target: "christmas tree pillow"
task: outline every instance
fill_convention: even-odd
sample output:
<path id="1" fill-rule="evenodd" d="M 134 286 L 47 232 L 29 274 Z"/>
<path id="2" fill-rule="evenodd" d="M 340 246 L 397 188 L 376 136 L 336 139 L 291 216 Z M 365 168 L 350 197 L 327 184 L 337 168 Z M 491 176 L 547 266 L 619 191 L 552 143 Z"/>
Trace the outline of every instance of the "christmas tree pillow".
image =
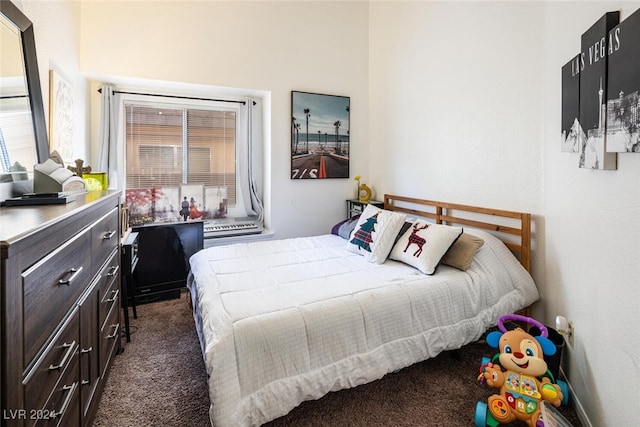
<path id="1" fill-rule="evenodd" d="M 416 220 L 413 224 L 395 244 L 392 249 L 389 258 L 400 261 L 417 268 L 423 273 L 430 275 L 434 273 L 443 256 L 447 251 L 456 241 L 463 232 L 462 227 L 456 227 L 439 224 L 435 224 L 420 220 Z"/>
<path id="2" fill-rule="evenodd" d="M 405 220 L 406 215 L 381 209 L 369 204 L 362 213 L 355 227 L 351 233 L 348 240 L 347 247 L 349 251 L 363 255 L 368 261 L 380 264 L 384 263 Z"/>

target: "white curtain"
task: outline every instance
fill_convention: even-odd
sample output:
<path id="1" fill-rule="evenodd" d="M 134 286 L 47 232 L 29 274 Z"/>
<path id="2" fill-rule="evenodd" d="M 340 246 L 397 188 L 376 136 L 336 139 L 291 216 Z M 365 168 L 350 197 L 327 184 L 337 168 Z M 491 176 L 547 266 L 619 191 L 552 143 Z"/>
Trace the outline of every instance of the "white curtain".
<path id="1" fill-rule="evenodd" d="M 239 182 L 238 189 L 246 215 L 258 216 L 259 220 L 262 220 L 263 207 L 260 192 L 262 188 L 262 153 L 261 128 L 262 120 L 260 114 L 256 114 L 256 109 L 259 111 L 260 106 L 258 101 L 247 97 L 246 104 L 240 108 L 247 114 L 240 114 L 238 123 L 239 129 L 239 140 L 247 139 L 247 144 L 239 144 L 237 153 L 239 170 L 238 177 Z"/>
<path id="2" fill-rule="evenodd" d="M 239 170 L 239 196 L 246 215 L 257 215 L 261 221 L 263 216 L 262 192 L 264 183 L 263 178 L 262 107 L 260 99 L 246 98 L 246 104 L 240 109 L 247 108 L 247 114 L 239 114 L 239 120 L 240 138 L 245 135 L 249 144 L 239 144 L 237 155 Z M 100 171 L 108 172 L 110 189 L 117 189 L 124 190 L 125 183 L 124 138 L 124 121 L 121 116 L 122 103 L 131 100 L 143 101 L 151 99 L 151 95 L 120 93 L 112 85 L 104 84 L 101 89 L 100 155 L 98 160 Z"/>
<path id="3" fill-rule="evenodd" d="M 101 87 L 101 109 L 100 132 L 100 150 L 98 162 L 99 171 L 108 173 L 109 189 L 117 189 L 121 186 L 118 180 L 118 170 L 117 123 L 116 108 L 114 94 L 114 86 L 106 84 Z"/>
<path id="4" fill-rule="evenodd" d="M 263 221 L 263 205 L 259 191 L 262 187 L 262 119 L 261 114 L 254 114 L 261 111 L 260 100 L 254 100 L 249 98 L 247 102 L 248 110 L 248 176 L 249 193 L 250 199 L 248 204 L 245 204 Z"/>

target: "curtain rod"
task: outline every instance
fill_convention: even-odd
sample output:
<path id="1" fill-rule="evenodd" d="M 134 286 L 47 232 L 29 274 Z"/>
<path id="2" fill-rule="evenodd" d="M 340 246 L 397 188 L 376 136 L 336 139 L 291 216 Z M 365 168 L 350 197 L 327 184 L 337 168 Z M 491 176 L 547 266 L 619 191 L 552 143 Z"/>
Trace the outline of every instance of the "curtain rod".
<path id="1" fill-rule="evenodd" d="M 186 99 L 191 100 L 212 101 L 223 102 L 238 103 L 244 105 L 246 104 L 246 101 L 232 100 L 218 99 L 195 97 L 183 96 L 173 95 L 169 95 L 155 94 L 134 92 L 122 91 L 118 91 L 114 90 L 114 93 L 126 94 L 135 95 L 150 96 L 154 96 L 171 98 Z M 99 93 L 103 93 L 101 88 L 97 90 Z M 253 101 L 253 105 L 256 105 L 255 101 Z"/>
<path id="2" fill-rule="evenodd" d="M 6 95 L 4 96 L 0 96 L 0 99 L 11 99 L 24 98 L 28 98 L 28 95 Z"/>

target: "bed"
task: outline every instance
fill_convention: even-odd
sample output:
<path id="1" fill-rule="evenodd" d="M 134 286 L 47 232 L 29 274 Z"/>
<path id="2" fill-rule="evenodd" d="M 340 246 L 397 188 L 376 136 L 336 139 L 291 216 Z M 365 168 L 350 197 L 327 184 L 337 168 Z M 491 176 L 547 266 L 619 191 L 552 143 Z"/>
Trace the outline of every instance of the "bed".
<path id="1" fill-rule="evenodd" d="M 335 234 L 230 245 L 205 249 L 192 256 L 188 282 L 196 326 L 209 379 L 210 419 L 213 426 L 256 426 L 284 415 L 305 400 L 317 399 L 330 392 L 371 382 L 389 373 L 477 340 L 503 314 L 525 310 L 540 297 L 530 274 L 531 218 L 529 214 L 389 195 L 384 196 L 384 208 L 367 217 L 367 207 L 346 238 Z M 459 233 L 450 243 L 444 242 L 445 254 L 435 265 L 411 265 L 400 258 L 422 252 L 424 239 L 427 253 L 437 240 L 434 233 L 423 239 L 425 230 L 444 230 L 442 235 Z M 463 237 L 483 241 L 474 251 L 467 269 L 442 263 Z M 382 228 L 394 234 L 387 254 L 376 260 L 362 254 L 363 245 L 382 245 Z"/>

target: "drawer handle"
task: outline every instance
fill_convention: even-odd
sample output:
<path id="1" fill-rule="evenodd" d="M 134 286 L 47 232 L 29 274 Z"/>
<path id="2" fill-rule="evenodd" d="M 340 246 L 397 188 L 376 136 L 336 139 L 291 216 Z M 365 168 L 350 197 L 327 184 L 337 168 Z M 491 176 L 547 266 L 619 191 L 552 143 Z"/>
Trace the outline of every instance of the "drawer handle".
<path id="1" fill-rule="evenodd" d="M 116 338 L 117 334 L 118 334 L 119 326 L 120 324 L 118 323 L 116 324 L 111 325 L 112 328 L 114 328 L 114 330 L 113 334 L 107 336 L 106 338 L 108 339 L 112 339 Z"/>
<path id="2" fill-rule="evenodd" d="M 93 347 L 88 347 L 90 348 L 84 348 L 80 349 L 80 354 L 85 354 L 90 353 L 93 351 Z M 91 384 L 91 380 L 89 378 L 88 380 L 84 380 L 80 381 L 80 385 L 87 385 Z M 86 362 L 89 364 L 89 377 L 91 377 L 91 358 Z"/>
<path id="3" fill-rule="evenodd" d="M 117 272 L 119 269 L 119 265 L 115 265 L 110 267 L 110 270 L 106 275 L 110 277 L 115 276 Z"/>
<path id="4" fill-rule="evenodd" d="M 111 303 L 117 300 L 118 292 L 119 294 L 119 289 L 117 289 L 112 291 L 112 298 L 107 299 L 106 302 Z"/>
<path id="5" fill-rule="evenodd" d="M 107 232 L 103 237 L 103 240 L 109 240 L 118 232 L 115 230 Z"/>
<path id="6" fill-rule="evenodd" d="M 55 418 L 60 417 L 64 414 L 70 405 L 72 399 L 78 386 L 78 382 L 74 382 L 71 386 L 63 385 L 62 390 L 67 392 L 67 396 L 64 402 L 60 411 L 58 412 L 54 412 L 50 415 Z"/>
<path id="7" fill-rule="evenodd" d="M 65 279 L 65 278 L 60 279 L 58 283 L 60 285 L 65 285 L 69 286 L 73 280 L 77 279 L 76 278 L 80 273 L 83 269 L 82 265 L 81 267 L 77 268 L 73 268 L 65 274 L 69 274 L 69 277 Z"/>
<path id="8" fill-rule="evenodd" d="M 71 344 L 66 343 L 66 342 L 62 344 L 61 348 L 67 348 L 67 350 L 61 362 L 57 365 L 55 365 L 51 364 L 48 369 L 51 370 L 59 370 L 64 367 L 67 363 L 68 360 L 75 351 L 76 343 L 74 340 Z"/>

